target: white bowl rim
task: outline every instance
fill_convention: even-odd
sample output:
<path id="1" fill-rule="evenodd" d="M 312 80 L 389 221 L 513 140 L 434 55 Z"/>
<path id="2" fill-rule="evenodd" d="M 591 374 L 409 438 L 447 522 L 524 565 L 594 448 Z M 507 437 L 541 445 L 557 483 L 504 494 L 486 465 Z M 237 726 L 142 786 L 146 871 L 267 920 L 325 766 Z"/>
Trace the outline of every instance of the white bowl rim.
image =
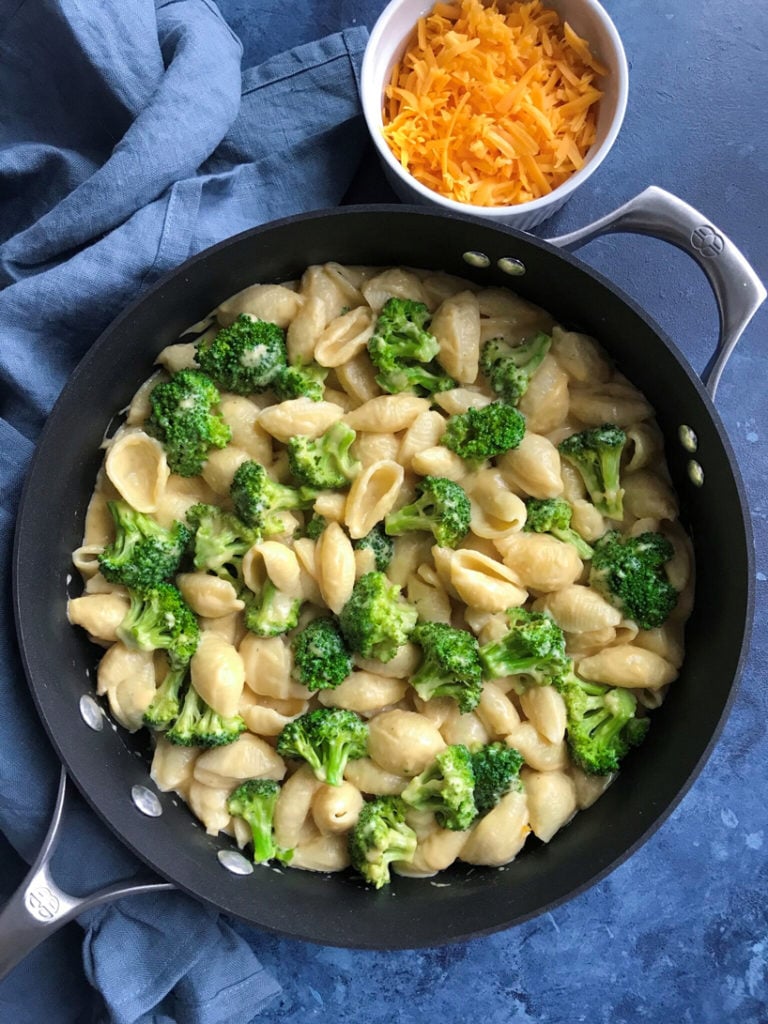
<path id="1" fill-rule="evenodd" d="M 565 182 L 546 195 L 523 203 L 489 207 L 460 202 L 441 195 L 421 183 L 398 162 L 382 135 L 381 98 L 373 83 L 374 54 L 392 16 L 402 5 L 403 0 L 390 0 L 373 26 L 366 47 L 361 68 L 360 89 L 363 113 L 375 145 L 380 156 L 395 175 L 427 201 L 435 203 L 450 210 L 487 218 L 512 217 L 518 212 L 521 216 L 545 210 L 552 204 L 562 205 L 572 193 L 598 168 L 610 151 L 622 126 L 628 101 L 629 71 L 626 55 L 620 35 L 608 13 L 597 0 L 580 0 L 602 24 L 613 48 L 617 67 L 611 71 L 617 75 L 616 107 L 607 133 L 601 144 L 589 154 L 587 162 Z M 430 8 L 429 2 L 425 0 L 425 10 Z"/>

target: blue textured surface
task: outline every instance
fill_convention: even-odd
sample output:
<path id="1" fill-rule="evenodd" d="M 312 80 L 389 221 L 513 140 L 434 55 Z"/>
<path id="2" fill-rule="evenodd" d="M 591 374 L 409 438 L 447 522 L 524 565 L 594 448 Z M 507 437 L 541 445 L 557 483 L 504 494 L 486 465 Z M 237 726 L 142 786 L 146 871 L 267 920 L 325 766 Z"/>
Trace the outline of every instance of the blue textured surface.
<path id="1" fill-rule="evenodd" d="M 753 647 L 734 709 L 713 756 L 679 808 L 653 838 L 622 867 L 582 896 L 530 923 L 489 938 L 440 949 L 398 953 L 369 953 L 321 948 L 240 929 L 284 989 L 260 1020 L 285 1024 L 313 1021 L 360 1024 L 479 1020 L 492 1024 L 626 1024 L 679 1021 L 683 1024 L 765 1024 L 768 1020 L 768 815 L 765 798 L 768 757 L 766 677 L 766 456 L 768 408 L 763 400 L 767 365 L 760 346 L 768 325 L 768 309 L 762 309 L 746 333 L 723 376 L 717 401 L 745 477 L 756 535 L 758 603 Z M 768 248 L 764 236 L 768 150 L 765 99 L 768 88 L 768 4 L 760 0 L 725 6 L 720 0 L 671 5 L 655 0 L 604 0 L 625 42 L 631 69 L 630 101 L 625 124 L 614 150 L 585 188 L 539 233 L 558 234 L 594 220 L 651 184 L 662 185 L 697 207 L 740 246 L 763 279 L 768 279 Z M 580 255 L 635 297 L 680 345 L 698 370 L 705 364 L 716 339 L 716 309 L 700 272 L 680 253 L 651 240 L 616 236 L 590 244 Z M 372 25 L 385 0 L 259 1 L 259 32 L 253 24 L 254 0 L 219 0 L 220 8 L 244 43 L 244 68 L 287 48 L 354 24 Z M 86 987 L 78 975 L 76 925 L 61 935 L 61 1002 L 91 1021 Z M 391 199 L 374 162 L 364 168 L 352 199 Z M 12 1020 L 39 1024 L 17 1007 Z M 0 895 L 17 879 L 2 877 Z"/>
<path id="2" fill-rule="evenodd" d="M 675 814 L 627 863 L 585 894 L 537 920 L 495 936 L 452 947 L 408 953 L 344 952 L 266 937 L 258 947 L 259 958 L 279 976 L 285 992 L 267 1015 L 277 1024 L 323 1021 L 387 1024 L 476 1019 L 492 1024 L 627 1024 L 676 1021 L 686 1024 L 764 1024 L 768 1019 L 768 870 L 766 644 L 766 442 L 768 427 L 766 336 L 768 309 L 762 308 L 742 339 L 722 378 L 717 402 L 744 475 L 753 514 L 757 551 L 757 610 L 753 646 L 735 706 L 713 756 Z M 669 5 L 658 0 L 604 0 L 625 44 L 630 66 L 630 98 L 624 127 L 611 154 L 586 186 L 538 233 L 555 235 L 576 228 L 615 208 L 650 184 L 666 187 L 697 208 L 739 245 L 763 280 L 768 280 L 768 245 L 765 238 L 768 143 L 765 98 L 768 87 L 768 5 L 759 0 L 726 6 L 719 0 Z M 683 349 L 696 369 L 703 369 L 717 338 L 717 311 L 700 270 L 678 251 L 653 240 L 624 235 L 593 242 L 579 254 L 639 301 Z M 249 39 L 248 0 L 220 0 L 223 11 L 246 45 L 245 61 L 263 57 L 271 40 Z M 385 3 L 342 3 L 318 25 L 324 30 L 355 22 L 370 25 Z M 287 40 L 309 30 L 288 6 L 274 5 L 274 31 Z M 371 201 L 391 197 L 374 166 L 353 197 Z"/>

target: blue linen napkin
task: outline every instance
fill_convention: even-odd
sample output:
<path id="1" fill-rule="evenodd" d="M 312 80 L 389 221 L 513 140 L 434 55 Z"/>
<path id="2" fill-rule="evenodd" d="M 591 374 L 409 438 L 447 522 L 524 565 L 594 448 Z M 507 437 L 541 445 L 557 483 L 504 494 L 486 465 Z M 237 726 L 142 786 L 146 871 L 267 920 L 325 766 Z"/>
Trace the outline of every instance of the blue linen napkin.
<path id="1" fill-rule="evenodd" d="M 40 428 L 64 382 L 88 347 L 121 309 L 161 275 L 196 251 L 237 232 L 280 216 L 338 204 L 349 186 L 364 151 L 366 136 L 358 105 L 357 76 L 367 33 L 363 27 L 343 31 L 269 59 L 241 74 L 241 45 L 210 0 L 139 0 L 86 4 L 79 0 L 7 0 L 0 4 L 0 350 L 0 570 L 8 580 L 13 529 L 20 488 Z M 123 1024 L 221 1024 L 251 1021 L 281 988 L 262 968 L 248 943 L 220 917 L 178 892 L 149 897 L 133 897 L 83 916 L 85 975 L 99 996 L 61 999 L 60 940 L 51 939 L 0 986 L 0 1019 L 18 1022 L 108 1020 Z M 8 586 L 0 609 L 0 715 L 15 728 L 5 731 L 0 753 L 0 831 L 22 857 L 31 862 L 45 833 L 60 770 L 27 694 L 14 636 Z M 137 872 L 138 863 L 77 798 L 53 867 L 62 888 L 81 893 Z"/>

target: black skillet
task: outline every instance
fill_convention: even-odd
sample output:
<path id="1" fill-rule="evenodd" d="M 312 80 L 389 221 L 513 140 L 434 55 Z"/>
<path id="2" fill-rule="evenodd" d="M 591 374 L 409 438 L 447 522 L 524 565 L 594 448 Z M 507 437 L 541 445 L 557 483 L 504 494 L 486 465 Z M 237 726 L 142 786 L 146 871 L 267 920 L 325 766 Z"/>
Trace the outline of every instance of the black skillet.
<path id="1" fill-rule="evenodd" d="M 93 903 L 170 884 L 221 910 L 282 935 L 330 945 L 379 949 L 410 948 L 462 940 L 517 924 L 581 892 L 623 861 L 660 825 L 688 789 L 715 742 L 731 704 L 748 641 L 753 605 L 752 541 L 742 487 L 728 440 L 708 392 L 673 344 L 628 296 L 563 250 L 608 230 L 654 234 L 689 252 L 703 267 L 715 291 L 721 314 L 721 340 L 707 377 L 710 394 L 737 338 L 766 294 L 740 252 L 697 212 L 659 189 L 651 189 L 591 228 L 551 243 L 464 217 L 450 217 L 403 206 L 349 208 L 292 218 L 241 234 L 190 259 L 123 313 L 92 347 L 63 392 L 42 434 L 21 502 L 14 554 L 14 594 L 19 642 L 31 691 L 47 732 L 69 776 L 106 824 L 161 878 L 115 886 L 81 902 L 60 891 L 47 869 L 65 799 L 64 772 L 54 822 L 39 860 L 0 918 L 0 975 L 51 931 Z M 78 546 L 104 428 L 150 372 L 155 354 L 229 295 L 256 281 L 273 282 L 296 278 L 307 265 L 331 260 L 349 264 L 408 265 L 444 270 L 484 285 L 508 286 L 553 313 L 560 322 L 594 334 L 655 406 L 668 446 L 668 461 L 698 556 L 697 600 L 688 630 L 686 661 L 644 744 L 600 801 L 578 817 L 548 845 L 530 845 L 515 863 L 502 870 L 455 867 L 440 876 L 440 888 L 427 881 L 396 877 L 390 889 L 374 893 L 349 874 L 329 876 L 259 866 L 247 877 L 226 871 L 216 854 L 232 847 L 227 837 L 209 838 L 178 799 L 154 791 L 149 777 L 146 738 L 113 728 L 89 696 L 98 653 L 79 630 L 67 627 L 65 610 L 73 549 Z M 726 589 L 727 600 L 709 601 L 707 595 Z"/>

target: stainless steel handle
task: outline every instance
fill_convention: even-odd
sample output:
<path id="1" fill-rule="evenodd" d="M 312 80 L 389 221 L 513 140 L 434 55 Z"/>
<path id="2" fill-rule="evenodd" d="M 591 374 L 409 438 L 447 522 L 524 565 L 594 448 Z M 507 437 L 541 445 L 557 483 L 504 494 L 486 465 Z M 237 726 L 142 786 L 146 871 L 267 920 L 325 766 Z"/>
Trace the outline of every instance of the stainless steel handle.
<path id="1" fill-rule="evenodd" d="M 67 774 L 62 768 L 56 803 L 48 831 L 37 859 L 19 888 L 0 913 L 0 981 L 4 978 L 23 958 L 54 932 L 84 911 L 126 895 L 174 889 L 173 885 L 145 878 L 116 883 L 83 898 L 74 897 L 60 889 L 53 880 L 50 870 L 50 861 L 59 839 L 67 798 Z"/>
<path id="2" fill-rule="evenodd" d="M 720 332 L 717 346 L 701 377 L 713 399 L 723 369 L 740 336 L 766 297 L 766 289 L 740 250 L 701 214 L 682 200 L 660 188 L 651 186 L 615 211 L 587 226 L 568 234 L 548 239 L 550 243 L 569 250 L 575 249 L 601 234 L 625 232 L 649 235 L 671 243 L 691 256 L 703 270 L 715 295 L 720 318 Z"/>

